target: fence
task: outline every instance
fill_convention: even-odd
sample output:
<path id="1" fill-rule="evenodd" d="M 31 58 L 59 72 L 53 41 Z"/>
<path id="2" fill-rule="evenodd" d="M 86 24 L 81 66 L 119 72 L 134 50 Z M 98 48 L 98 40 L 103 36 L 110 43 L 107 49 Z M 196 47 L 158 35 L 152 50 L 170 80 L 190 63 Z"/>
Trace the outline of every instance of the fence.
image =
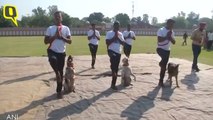
<path id="1" fill-rule="evenodd" d="M 14 28 L 1 28 L 0 31 L 0 36 L 44 36 L 46 31 L 46 28 L 23 28 L 18 27 Z M 146 36 L 156 36 L 157 30 L 159 29 L 154 28 L 152 29 L 132 29 L 132 31 L 134 31 L 137 36 L 141 36 L 139 35 Z M 70 28 L 72 35 L 87 35 L 88 28 Z M 175 29 L 174 32 L 175 30 L 175 35 L 177 36 L 181 36 L 186 32 L 189 34 L 187 35 L 191 35 L 192 30 L 180 29 Z M 109 30 L 107 29 L 101 29 L 100 32 L 102 35 L 106 35 L 104 34 Z M 123 31 L 126 29 L 121 29 L 121 31 Z"/>

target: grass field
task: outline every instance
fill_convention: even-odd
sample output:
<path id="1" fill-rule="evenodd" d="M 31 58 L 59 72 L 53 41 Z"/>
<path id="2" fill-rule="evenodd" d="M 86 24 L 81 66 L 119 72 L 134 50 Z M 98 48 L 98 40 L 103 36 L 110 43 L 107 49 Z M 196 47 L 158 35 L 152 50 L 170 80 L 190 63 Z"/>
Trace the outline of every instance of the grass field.
<path id="1" fill-rule="evenodd" d="M 46 55 L 46 49 L 49 45 L 44 45 L 43 40 L 44 37 L 40 36 L 38 37 L 0 37 L 0 56 L 41 56 Z M 132 53 L 156 53 L 156 36 L 138 36 L 136 39 L 133 44 Z M 67 45 L 67 54 L 78 55 L 89 55 L 88 41 L 86 36 L 73 36 L 72 39 L 73 41 L 71 45 Z M 191 62 L 192 58 L 191 41 L 192 40 L 188 40 L 188 46 L 181 46 L 182 41 L 182 37 L 176 37 L 176 45 L 173 45 L 171 49 L 171 57 L 173 57 L 190 60 Z M 199 58 L 199 62 L 206 64 L 213 65 L 213 51 L 209 52 L 205 51 L 207 50 L 202 50 L 202 52 Z M 105 36 L 102 36 L 101 39 L 98 50 L 98 54 L 106 54 Z"/>

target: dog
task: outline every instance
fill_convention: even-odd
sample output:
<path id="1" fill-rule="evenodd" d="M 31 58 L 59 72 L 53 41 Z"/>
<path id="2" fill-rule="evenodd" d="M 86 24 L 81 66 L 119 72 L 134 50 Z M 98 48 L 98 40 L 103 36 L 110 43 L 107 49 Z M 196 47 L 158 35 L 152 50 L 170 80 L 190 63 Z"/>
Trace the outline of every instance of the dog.
<path id="1" fill-rule="evenodd" d="M 129 64 L 128 60 L 129 62 L 128 57 L 127 59 L 126 57 L 122 59 L 123 65 L 121 73 L 121 84 L 125 87 L 132 85 L 131 82 L 132 81 L 131 76 L 133 76 L 135 81 L 136 81 L 136 77 L 132 72 L 130 65 L 129 67 Z"/>
<path id="2" fill-rule="evenodd" d="M 75 92 L 75 82 L 74 84 L 75 78 L 75 73 L 73 61 L 73 57 L 70 55 L 69 54 L 67 61 L 67 65 L 65 74 L 65 78 L 64 89 L 65 93 Z"/>
<path id="3" fill-rule="evenodd" d="M 175 77 L 176 81 L 176 86 L 179 87 L 178 80 L 179 66 L 179 64 L 171 63 L 171 61 L 168 65 L 167 70 L 168 68 L 168 79 L 170 83 L 170 86 L 172 86 L 172 77 Z"/>

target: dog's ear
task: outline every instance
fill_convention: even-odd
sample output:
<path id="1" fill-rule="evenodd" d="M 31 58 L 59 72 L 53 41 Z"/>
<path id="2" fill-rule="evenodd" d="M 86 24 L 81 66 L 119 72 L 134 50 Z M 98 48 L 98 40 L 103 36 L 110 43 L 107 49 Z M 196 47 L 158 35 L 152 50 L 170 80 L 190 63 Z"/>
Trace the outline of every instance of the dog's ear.
<path id="1" fill-rule="evenodd" d="M 179 67 L 180 64 L 177 64 L 176 67 L 176 68 L 180 68 Z"/>
<path id="2" fill-rule="evenodd" d="M 170 68 L 171 64 L 172 63 L 168 63 L 168 66 L 166 67 Z"/>
<path id="3" fill-rule="evenodd" d="M 70 55 L 69 54 L 67 61 L 71 60 L 72 61 L 73 61 L 73 57 Z"/>

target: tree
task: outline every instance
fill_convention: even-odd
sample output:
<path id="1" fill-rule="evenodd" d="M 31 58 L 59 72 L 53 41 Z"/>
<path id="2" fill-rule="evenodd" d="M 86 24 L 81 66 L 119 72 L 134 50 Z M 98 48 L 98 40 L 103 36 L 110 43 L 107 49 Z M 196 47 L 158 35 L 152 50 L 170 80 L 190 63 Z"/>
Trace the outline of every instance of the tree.
<path id="1" fill-rule="evenodd" d="M 206 22 L 207 26 L 206 30 L 208 31 L 213 30 L 213 20 L 209 18 L 205 17 L 202 18 L 201 19 L 200 17 L 199 22 Z"/>
<path id="2" fill-rule="evenodd" d="M 103 18 L 103 21 L 106 23 L 108 23 L 112 22 L 112 19 L 108 17 L 104 17 L 106 18 Z"/>
<path id="3" fill-rule="evenodd" d="M 130 23 L 130 19 L 128 15 L 125 13 L 120 13 L 115 16 L 115 20 L 119 21 L 120 23 L 121 28 L 122 27 L 126 27 L 128 23 L 129 24 Z"/>
<path id="4" fill-rule="evenodd" d="M 80 18 L 75 17 L 71 17 L 71 23 L 72 27 L 81 27 L 87 24 L 87 22 L 79 19 Z"/>
<path id="5" fill-rule="evenodd" d="M 56 11 L 58 11 L 58 9 L 57 5 L 53 5 L 48 7 L 49 13 L 48 12 L 49 16 L 53 16 Z"/>
<path id="6" fill-rule="evenodd" d="M 83 17 L 81 20 L 85 22 L 88 22 L 88 17 Z"/>
<path id="7" fill-rule="evenodd" d="M 47 15 L 46 12 L 46 10 L 44 10 L 40 7 L 36 7 L 38 8 L 32 10 L 33 14 L 36 16 L 43 16 Z"/>
<path id="8" fill-rule="evenodd" d="M 30 16 L 22 16 L 20 23 L 20 25 L 18 26 L 25 27 L 32 27 L 30 26 L 29 26 L 31 21 L 32 21 L 32 17 Z"/>
<path id="9" fill-rule="evenodd" d="M 152 19 L 152 23 L 150 24 L 154 25 L 157 25 L 158 21 L 157 17 L 153 17 Z"/>
<path id="10" fill-rule="evenodd" d="M 178 17 L 184 17 L 185 19 L 186 14 L 186 12 L 185 14 L 182 10 L 179 14 L 178 12 Z"/>
<path id="11" fill-rule="evenodd" d="M 134 17 L 131 19 L 131 23 L 136 24 L 138 24 L 142 22 L 142 19 L 139 15 L 138 17 Z"/>
<path id="12" fill-rule="evenodd" d="M 171 18 L 175 20 L 174 28 L 183 29 L 185 29 L 187 27 L 188 21 L 183 17 L 179 15 L 176 17 Z"/>
<path id="13" fill-rule="evenodd" d="M 197 26 L 199 18 L 199 14 L 193 13 L 195 12 L 191 12 L 187 15 L 189 16 L 185 19 L 187 19 L 189 23 L 189 28 L 193 28 L 192 27 L 195 23 Z"/>
<path id="14" fill-rule="evenodd" d="M 101 24 L 101 22 L 103 22 L 104 15 L 100 12 L 93 12 L 95 13 L 91 13 L 88 18 L 88 20 L 91 24 L 93 22 L 97 24 Z"/>
<path id="15" fill-rule="evenodd" d="M 147 24 L 149 24 L 149 18 L 148 14 L 143 14 L 143 17 L 142 21 Z"/>
<path id="16" fill-rule="evenodd" d="M 62 24 L 63 24 L 70 27 L 72 24 L 71 18 L 67 13 L 63 12 L 62 13 Z"/>
<path id="17" fill-rule="evenodd" d="M 32 20 L 30 21 L 30 25 L 28 26 L 35 27 L 47 27 L 51 25 L 51 22 L 49 21 L 51 21 L 49 16 L 47 14 L 45 9 L 44 11 L 41 7 L 37 7 L 37 8 L 32 10 L 33 14 L 32 16 Z"/>

